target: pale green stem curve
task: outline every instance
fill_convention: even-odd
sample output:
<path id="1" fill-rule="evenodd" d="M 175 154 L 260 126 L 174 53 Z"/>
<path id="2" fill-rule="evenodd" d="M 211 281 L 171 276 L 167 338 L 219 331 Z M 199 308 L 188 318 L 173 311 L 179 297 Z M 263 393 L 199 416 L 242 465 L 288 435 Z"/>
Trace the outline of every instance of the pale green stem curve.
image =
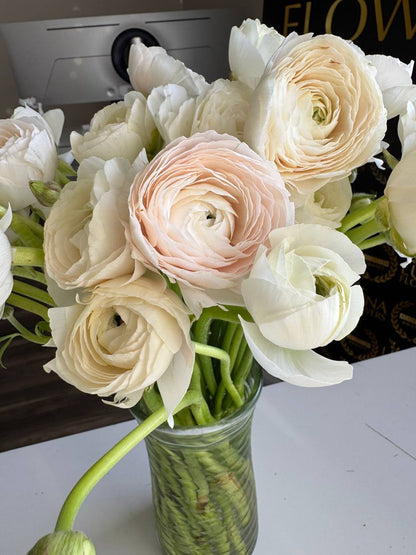
<path id="1" fill-rule="evenodd" d="M 220 348 L 209 345 L 193 342 L 196 353 L 214 358 L 220 360 L 221 377 L 227 391 L 231 397 L 236 407 L 241 407 L 244 402 L 233 383 L 230 372 L 230 357 L 228 353 Z"/>
<path id="2" fill-rule="evenodd" d="M 102 457 L 84 474 L 71 491 L 66 499 L 58 517 L 54 532 L 71 530 L 78 512 L 83 502 L 93 488 L 99 481 L 103 477 L 128 453 L 142 440 L 155 429 L 167 420 L 167 414 L 165 408 L 163 407 L 148 417 L 138 426 L 114 446 Z M 193 392 L 188 392 L 180 403 L 173 412 L 175 413 L 192 404 L 199 401 L 199 397 Z"/>
<path id="3" fill-rule="evenodd" d="M 356 245 L 362 250 L 364 250 L 378 246 L 386 243 L 386 237 L 384 233 L 380 233 L 372 237 L 363 241 Z"/>
<path id="4" fill-rule="evenodd" d="M 15 293 L 11 293 L 6 302 L 6 304 L 31 312 L 39 316 L 48 323 L 49 320 L 48 313 L 48 309 L 46 306 L 26 297 L 19 295 Z"/>
<path id="5" fill-rule="evenodd" d="M 373 217 L 379 204 L 384 201 L 385 197 L 383 196 L 376 200 L 346 215 L 341 222 L 341 226 L 337 228 L 337 231 L 344 233 L 356 226 L 368 220 Z"/>
<path id="6" fill-rule="evenodd" d="M 46 336 L 37 335 L 29 330 L 18 321 L 13 315 L 8 315 L 7 319 L 15 328 L 24 339 L 31 342 L 36 344 L 45 345 L 50 339 L 50 337 Z"/>
<path id="7" fill-rule="evenodd" d="M 49 294 L 44 290 L 37 287 L 15 279 L 13 285 L 13 292 L 17 293 L 50 306 L 56 306 L 55 302 Z"/>

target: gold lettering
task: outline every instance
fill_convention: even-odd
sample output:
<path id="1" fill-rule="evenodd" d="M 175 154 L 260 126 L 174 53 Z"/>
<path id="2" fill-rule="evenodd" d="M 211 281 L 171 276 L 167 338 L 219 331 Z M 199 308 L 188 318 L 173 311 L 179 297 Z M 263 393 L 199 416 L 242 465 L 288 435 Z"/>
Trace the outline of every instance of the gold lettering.
<path id="1" fill-rule="evenodd" d="M 309 32 L 310 21 L 310 17 L 312 4 L 311 0 L 306 3 L 305 19 L 304 22 L 304 29 L 303 31 L 305 34 Z"/>
<path id="2" fill-rule="evenodd" d="M 289 19 L 290 15 L 289 14 L 290 10 L 295 9 L 299 9 L 301 6 L 302 5 L 300 3 L 292 4 L 285 6 L 284 18 L 283 35 L 287 36 L 289 27 L 297 27 L 299 26 L 299 22 L 290 22 Z"/>
<path id="3" fill-rule="evenodd" d="M 358 25 L 355 32 L 349 39 L 353 41 L 357 39 L 363 31 L 367 21 L 367 17 L 368 11 L 367 6 L 365 0 L 357 0 L 360 7 L 360 17 Z M 332 34 L 332 27 L 334 15 L 335 11 L 338 6 L 343 0 L 335 0 L 328 11 L 325 22 L 325 27 L 326 33 Z"/>
<path id="4" fill-rule="evenodd" d="M 384 28 L 384 21 L 382 9 L 382 4 L 381 0 L 374 0 L 374 3 L 376 15 L 376 20 L 378 40 L 381 42 L 385 40 L 393 21 L 401 5 L 403 4 L 403 12 L 405 24 L 406 39 L 411 40 L 416 32 L 416 24 L 412 27 L 410 8 L 409 0 L 398 0 L 388 21 Z"/>

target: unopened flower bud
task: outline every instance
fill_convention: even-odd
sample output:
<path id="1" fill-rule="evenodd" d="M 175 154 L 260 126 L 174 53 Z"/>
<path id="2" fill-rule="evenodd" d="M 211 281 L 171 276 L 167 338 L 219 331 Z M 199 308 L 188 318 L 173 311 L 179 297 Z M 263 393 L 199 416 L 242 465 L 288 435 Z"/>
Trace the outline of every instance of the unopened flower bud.
<path id="1" fill-rule="evenodd" d="M 33 194 L 40 203 L 44 206 L 49 207 L 53 205 L 59 197 L 61 191 L 61 187 L 57 183 L 53 182 L 30 181 L 30 188 Z"/>
<path id="2" fill-rule="evenodd" d="M 74 531 L 60 531 L 58 532 L 51 533 L 41 538 L 29 552 L 27 555 L 96 555 L 96 551 L 93 544 L 91 542 L 82 532 Z"/>

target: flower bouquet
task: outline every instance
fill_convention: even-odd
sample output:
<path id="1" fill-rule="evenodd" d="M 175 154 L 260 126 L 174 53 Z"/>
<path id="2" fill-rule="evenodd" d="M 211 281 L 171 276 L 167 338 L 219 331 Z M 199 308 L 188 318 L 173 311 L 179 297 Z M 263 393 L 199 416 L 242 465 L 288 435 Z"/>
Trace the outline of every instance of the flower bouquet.
<path id="1" fill-rule="evenodd" d="M 351 333 L 363 312 L 364 298 L 358 281 L 365 268 L 363 249 L 388 242 L 408 262 L 416 253 L 416 87 L 411 80 L 412 66 L 390 57 L 365 55 L 357 46 L 334 35 L 283 35 L 257 21 L 247 20 L 231 31 L 229 50 L 231 77 L 210 83 L 159 48 L 132 42 L 128 69 L 133 91 L 95 114 L 85 135 L 71 133 L 71 153 L 58 158 L 56 148 L 64 121 L 61 109 L 41 114 L 28 107 L 18 107 L 10 119 L 1 121 L 0 182 L 1 306 L 14 331 L 3 339 L 1 353 L 16 335 L 57 350 L 45 368 L 86 393 L 102 397 L 104 402 L 133 412 L 140 424 L 87 472 L 70 493 L 60 513 L 55 531 L 40 540 L 30 553 L 94 553 L 94 548 L 82 533 L 72 531 L 75 516 L 87 494 L 107 471 L 142 439 L 146 439 L 152 473 L 155 514 L 162 550 L 172 554 L 252 554 L 257 536 L 255 489 L 250 452 L 250 423 L 261 386 L 261 370 L 298 386 L 327 386 L 353 377 L 349 362 L 328 360 L 314 350 Z M 385 190 L 375 197 L 353 190 L 355 170 L 368 162 L 391 171 Z M 402 158 L 394 159 L 384 141 L 388 119 L 398 116 Z M 13 314 L 15 306 L 36 314 L 40 319 L 34 329 L 26 329 Z"/>

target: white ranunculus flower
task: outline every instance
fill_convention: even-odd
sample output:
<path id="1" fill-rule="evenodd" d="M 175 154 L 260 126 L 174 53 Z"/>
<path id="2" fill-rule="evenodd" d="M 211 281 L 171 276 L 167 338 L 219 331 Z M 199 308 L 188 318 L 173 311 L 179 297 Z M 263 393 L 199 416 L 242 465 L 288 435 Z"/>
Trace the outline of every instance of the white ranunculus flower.
<path id="1" fill-rule="evenodd" d="M 158 87 L 152 90 L 148 97 L 148 106 L 153 117 L 158 130 L 165 144 L 167 144 L 176 139 L 182 136 L 189 136 L 191 133 L 191 128 L 195 110 L 195 98 L 190 96 L 183 86 L 172 84 Z"/>
<path id="2" fill-rule="evenodd" d="M 387 200 L 390 225 L 390 240 L 393 247 L 401 254 L 410 257 L 416 257 L 416 222 L 415 218 L 416 208 L 416 184 L 415 180 L 416 170 L 416 147 L 403 156 L 390 175 L 385 190 L 385 196 Z"/>
<path id="3" fill-rule="evenodd" d="M 413 61 L 408 64 L 403 63 L 400 59 L 384 55 L 368 55 L 367 58 L 377 70 L 376 78 L 382 92 L 385 106 L 387 110 L 388 119 L 392 118 L 405 112 L 408 101 L 416 100 L 416 86 L 412 81 L 412 74 L 414 65 Z"/>
<path id="4" fill-rule="evenodd" d="M 12 260 L 11 247 L 9 240 L 6 234 L 7 229 L 10 225 L 12 218 L 12 212 L 10 206 L 9 208 L 0 221 L 0 258 L 1 262 L 0 271 L 0 319 L 3 314 L 5 303 L 12 290 L 13 284 L 13 275 L 11 269 Z"/>
<path id="5" fill-rule="evenodd" d="M 414 102 L 408 102 L 406 106 L 406 111 L 399 119 L 398 132 L 402 147 L 402 156 L 411 151 L 416 149 L 416 98 Z"/>
<path id="6" fill-rule="evenodd" d="M 146 99 L 142 94 L 135 91 L 131 91 L 124 96 L 124 100 L 105 106 L 94 115 L 90 123 L 89 130 L 83 135 L 73 131 L 70 136 L 71 147 L 74 158 L 79 162 L 90 157 L 96 157 L 107 160 L 117 157 L 123 157 L 133 162 L 143 148 L 151 149 L 156 132 L 155 124 L 148 108 Z"/>
<path id="7" fill-rule="evenodd" d="M 239 27 L 233 27 L 230 34 L 229 49 L 229 64 L 234 78 L 246 84 L 252 89 L 256 87 L 270 58 L 278 48 L 284 40 L 284 36 L 279 34 L 276 30 L 265 25 L 261 24 L 259 20 L 246 19 Z"/>
<path id="8" fill-rule="evenodd" d="M 349 175 L 353 169 L 364 164 L 380 151 L 386 128 L 386 113 L 380 88 L 375 78 L 376 70 L 366 58 L 362 51 L 350 43 L 334 35 L 299 36 L 292 32 L 282 44 L 273 56 L 251 98 L 244 136 L 247 143 L 265 159 L 274 161 L 286 183 L 296 187 L 300 193 L 314 192 L 327 183 Z"/>
<path id="9" fill-rule="evenodd" d="M 130 186 L 136 175 L 146 164 L 144 153 L 132 165 L 125 159 L 115 159 L 107 161 L 96 158 L 90 158 L 82 162 L 79 168 L 77 181 L 66 184 L 57 202 L 53 206 L 45 224 L 45 234 L 44 245 L 46 272 L 63 289 L 70 289 L 78 287 L 90 287 L 104 280 L 130 274 L 136 277 L 143 273 L 144 269 L 141 264 L 133 260 L 125 236 L 125 227 L 129 218 L 127 202 Z"/>
<path id="10" fill-rule="evenodd" d="M 57 146 L 62 129 L 64 116 L 61 110 L 52 110 L 42 115 L 29 107 L 20 107 L 15 110 L 11 118 L 0 120 L 0 204 L 6 206 L 10 203 L 13 210 L 21 210 L 31 205 L 40 206 L 29 188 L 29 182 L 33 180 L 48 182 L 54 179 L 58 161 Z"/>
<path id="11" fill-rule="evenodd" d="M 399 254 L 410 257 L 416 257 L 416 223 L 415 219 L 416 207 L 416 185 L 415 181 L 416 169 L 416 102 L 407 102 L 407 111 L 399 118 L 399 135 L 402 146 L 402 157 L 389 176 L 385 190 L 385 196 L 387 200 L 387 219 L 391 227 L 389 241 Z M 386 207 L 382 205 L 381 210 Z"/>
<path id="12" fill-rule="evenodd" d="M 328 183 L 316 191 L 308 194 L 302 195 L 298 193 L 295 188 L 291 192 L 291 199 L 295 205 L 295 222 L 302 223 L 326 225 L 330 228 L 335 229 L 341 225 L 341 221 L 347 213 L 350 207 L 352 198 L 352 189 L 348 176 L 339 180 Z"/>
<path id="13" fill-rule="evenodd" d="M 141 92 L 147 96 L 154 88 L 170 84 L 175 84 L 183 86 L 190 96 L 196 96 L 202 93 L 208 85 L 204 77 L 187 68 L 184 63 L 170 56 L 164 48 L 155 46 L 147 47 L 140 41 L 134 41 L 130 49 L 128 64 L 128 70 L 130 81 L 134 89 Z"/>
<path id="14" fill-rule="evenodd" d="M 49 309 L 53 342 L 57 348 L 56 357 L 44 367 L 46 371 L 54 371 L 64 380 L 84 392 L 104 397 L 114 396 L 113 403 L 122 408 L 132 407 L 139 401 L 144 390 L 156 382 L 168 413 L 172 412 L 187 391 L 193 370 L 194 352 L 190 339 L 190 322 L 188 310 L 176 294 L 167 288 L 165 281 L 161 276 L 150 273 L 134 281 L 127 276 L 104 282 L 95 288 L 84 301 L 73 306 Z"/>
<path id="15" fill-rule="evenodd" d="M 194 118 L 192 126 L 192 133 L 214 130 L 218 133 L 227 134 L 234 136 L 241 140 L 243 139 L 244 125 L 247 117 L 249 101 L 251 90 L 243 83 L 239 81 L 231 81 L 224 79 L 218 79 L 211 84 L 196 100 L 196 105 Z"/>
<path id="16" fill-rule="evenodd" d="M 329 361 L 310 350 L 336 340 L 340 340 L 354 329 L 363 311 L 364 300 L 361 288 L 354 284 L 365 270 L 365 264 L 363 252 L 343 234 L 320 225 L 299 224 L 272 231 L 270 235 L 271 248 L 261 247 L 249 277 L 242 283 L 242 293 L 247 308 L 255 323 L 243 322 L 246 338 L 256 360 L 270 373 L 292 383 L 309 386 L 336 383 L 351 376 L 351 369 L 347 363 Z"/>

